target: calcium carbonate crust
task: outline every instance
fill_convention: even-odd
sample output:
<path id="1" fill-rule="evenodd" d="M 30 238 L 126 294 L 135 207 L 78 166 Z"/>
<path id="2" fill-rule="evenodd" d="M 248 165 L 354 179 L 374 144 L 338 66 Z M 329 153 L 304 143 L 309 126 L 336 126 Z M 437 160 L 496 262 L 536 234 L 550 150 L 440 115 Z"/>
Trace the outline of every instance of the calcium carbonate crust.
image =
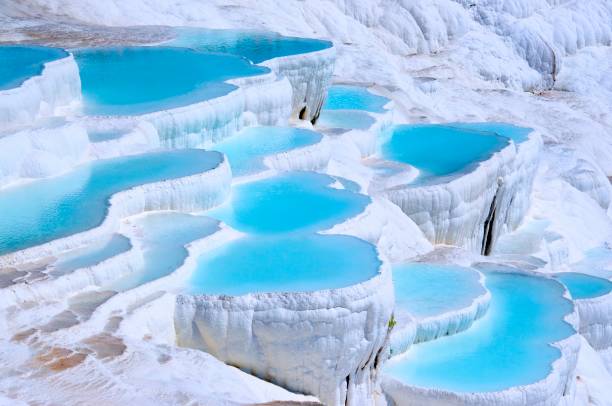
<path id="1" fill-rule="evenodd" d="M 110 199 L 108 211 L 104 220 L 99 226 L 89 230 L 51 241 L 47 243 L 4 255 L 0 257 L 0 267 L 8 267 L 40 258 L 50 256 L 63 251 L 79 247 L 93 241 L 101 236 L 110 234 L 118 228 L 121 219 L 146 211 L 161 210 L 176 210 L 189 212 L 211 208 L 221 203 L 229 195 L 231 180 L 231 171 L 227 160 L 225 156 L 215 168 L 201 173 L 185 177 L 140 185 L 113 195 Z"/>
<path id="2" fill-rule="evenodd" d="M 562 404 L 572 405 L 575 394 L 575 371 L 580 345 L 580 336 L 577 332 L 579 328 L 579 315 L 576 307 L 572 305 L 572 311 L 564 316 L 564 320 L 572 326 L 575 332 L 567 338 L 550 344 L 560 350 L 560 357 L 551 364 L 551 372 L 544 378 L 531 384 L 512 387 L 504 390 L 488 392 L 455 392 L 438 389 L 429 389 L 411 386 L 387 375 L 383 375 L 382 382 L 382 388 L 391 404 L 398 406 L 421 404 L 425 404 L 433 406 L 462 406 L 467 404 L 475 406 L 499 405 L 510 406 L 558 406 Z M 507 272 L 524 274 L 537 277 L 544 277 L 559 282 L 538 272 L 524 271 L 515 268 Z M 564 287 L 564 299 L 571 301 L 569 293 Z"/>
<path id="3" fill-rule="evenodd" d="M 580 317 L 580 324 L 579 331 L 596 351 L 607 351 L 612 349 L 612 292 L 604 295 L 592 298 L 580 299 L 575 299 L 574 302 Z"/>
<path id="4" fill-rule="evenodd" d="M 18 87 L 6 90 L 0 90 L 0 127 L 4 129 L 16 128 L 23 125 L 28 125 L 40 118 L 68 112 L 76 109 L 81 104 L 81 83 L 77 64 L 72 55 L 64 58 L 45 63 L 41 74 L 30 78 L 25 81 Z"/>

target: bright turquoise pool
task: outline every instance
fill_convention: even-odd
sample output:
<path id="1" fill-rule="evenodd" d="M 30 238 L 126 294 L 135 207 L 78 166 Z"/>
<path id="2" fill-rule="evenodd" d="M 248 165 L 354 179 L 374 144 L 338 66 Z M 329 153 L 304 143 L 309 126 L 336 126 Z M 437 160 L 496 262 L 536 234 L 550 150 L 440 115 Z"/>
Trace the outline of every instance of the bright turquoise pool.
<path id="1" fill-rule="evenodd" d="M 441 125 L 400 125 L 392 128 L 382 136 L 380 144 L 380 152 L 383 158 L 411 165 L 420 170 L 419 181 L 428 181 L 467 171 L 474 167 L 481 161 L 488 159 L 491 155 L 505 147 L 509 143 L 508 139 L 493 133 L 463 129 Z"/>
<path id="2" fill-rule="evenodd" d="M 6 46 L 4 45 L 0 47 L 0 87 L 0 91 L 17 87 L 30 77 L 40 75 L 44 68 L 45 63 L 64 58 L 70 54 L 61 49 L 38 46 L 22 46 L 12 45 Z"/>
<path id="3" fill-rule="evenodd" d="M 191 294 L 217 294 L 238 295 L 261 292 L 301 292 L 346 287 L 365 281 L 377 275 L 381 264 L 373 245 L 353 237 L 337 235 L 299 234 L 276 236 L 247 236 L 234 241 L 201 256 L 198 261 L 198 266 L 187 288 Z"/>
<path id="4" fill-rule="evenodd" d="M 308 130 L 289 127 L 250 127 L 235 135 L 225 139 L 219 143 L 215 144 L 213 148 L 217 151 L 223 152 L 228 158 L 234 176 L 241 176 L 263 170 L 265 166 L 262 161 L 265 156 L 279 153 L 317 143 L 321 140 L 322 136 L 318 133 Z"/>
<path id="5" fill-rule="evenodd" d="M 609 280 L 585 274 L 571 272 L 555 274 L 555 277 L 565 285 L 574 299 L 586 299 L 606 295 L 612 291 L 612 284 Z"/>
<path id="6" fill-rule="evenodd" d="M 108 210 L 109 198 L 116 193 L 142 184 L 183 177 L 213 169 L 222 161 L 223 157 L 220 153 L 200 150 L 180 150 L 176 151 L 153 153 L 99 161 L 81 166 L 67 174 L 5 189 L 0 194 L 0 245 L 0 255 L 37 245 L 96 227 L 102 223 Z"/>
<path id="7" fill-rule="evenodd" d="M 475 123 L 449 123 L 448 126 L 471 130 L 488 132 L 492 132 L 504 137 L 509 138 L 516 143 L 520 143 L 526 140 L 533 129 L 529 128 L 516 126 L 508 123 L 496 122 L 479 122 Z"/>
<path id="8" fill-rule="evenodd" d="M 75 57 L 79 66 L 83 92 L 85 113 L 91 115 L 136 115 L 183 106 L 225 95 L 237 87 L 223 82 L 232 78 L 256 75 L 268 72 L 267 68 L 254 65 L 245 59 L 236 56 L 198 52 L 193 49 L 165 47 L 125 47 L 121 48 L 106 48 L 86 49 L 75 52 Z"/>
<path id="9" fill-rule="evenodd" d="M 177 28 L 176 33 L 176 38 L 166 44 L 173 46 L 191 48 L 199 51 L 228 54 L 244 57 L 255 63 L 259 63 L 277 57 L 313 52 L 332 47 L 332 43 L 328 41 L 313 39 L 282 36 L 276 33 L 250 30 L 217 30 L 197 28 Z"/>
<path id="10" fill-rule="evenodd" d="M 132 248 L 131 244 L 128 238 L 119 234 L 114 234 L 108 238 L 102 239 L 82 248 L 76 249 L 60 255 L 54 264 L 50 273 L 57 275 L 67 274 L 77 269 L 93 266 L 103 261 L 125 252 Z"/>
<path id="11" fill-rule="evenodd" d="M 364 111 L 350 110 L 322 110 L 318 120 L 317 121 L 317 126 L 328 128 L 352 129 L 367 130 L 377 121 L 374 118 Z"/>
<path id="12" fill-rule="evenodd" d="M 158 212 L 150 214 L 138 219 L 135 223 L 142 231 L 144 264 L 143 268 L 113 283 L 110 288 L 114 290 L 125 291 L 170 274 L 182 265 L 188 254 L 185 245 L 214 233 L 219 230 L 219 222 L 208 217 L 172 212 Z"/>
<path id="13" fill-rule="evenodd" d="M 502 390 L 513 386 L 530 384 L 546 377 L 551 369 L 551 365 L 560 355 L 560 351 L 549 344 L 569 337 L 575 330 L 562 319 L 573 310 L 571 302 L 563 297 L 563 286 L 552 280 L 508 273 L 486 272 L 486 285 L 492 295 L 490 307 L 486 315 L 465 332 L 416 345 L 403 356 L 390 360 L 385 367 L 385 373 L 407 385 L 461 392 L 482 392 Z"/>
<path id="14" fill-rule="evenodd" d="M 316 231 L 328 228 L 362 212 L 370 202 L 369 197 L 342 189 L 329 187 L 336 181 L 331 176 L 310 172 L 288 172 L 274 177 L 238 185 L 233 188 L 230 202 L 210 211 L 209 215 L 222 221 L 240 231 L 257 234 L 282 233 L 300 231 Z"/>
<path id="15" fill-rule="evenodd" d="M 393 270 L 393 278 L 396 301 L 396 309 L 405 311 L 419 318 L 435 316 L 451 311 L 462 309 L 470 306 L 474 299 L 486 293 L 480 282 L 480 274 L 472 269 L 449 265 L 438 265 L 422 263 L 413 263 L 395 266 Z"/>
<path id="16" fill-rule="evenodd" d="M 378 113 L 382 113 L 386 111 L 384 107 L 390 100 L 384 97 L 376 95 L 370 92 L 365 88 L 356 86 L 340 85 L 334 85 L 329 88 L 326 101 L 323 106 L 323 110 L 360 110 Z"/>

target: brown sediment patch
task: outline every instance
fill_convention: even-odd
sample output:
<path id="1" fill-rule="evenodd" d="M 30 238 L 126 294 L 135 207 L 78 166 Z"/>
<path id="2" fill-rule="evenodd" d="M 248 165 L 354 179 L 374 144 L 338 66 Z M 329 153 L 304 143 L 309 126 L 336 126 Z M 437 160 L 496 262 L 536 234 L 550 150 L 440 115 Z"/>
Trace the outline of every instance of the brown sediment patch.
<path id="1" fill-rule="evenodd" d="M 60 313 L 56 314 L 50 321 L 40 327 L 40 330 L 46 333 L 51 333 L 63 329 L 71 327 L 78 324 L 79 320 L 76 314 L 69 310 L 65 310 Z"/>
<path id="2" fill-rule="evenodd" d="M 41 362 L 47 368 L 56 372 L 62 371 L 73 367 L 83 362 L 87 356 L 87 353 L 77 352 L 61 347 L 51 347 L 48 351 L 41 354 L 36 357 L 37 361 Z"/>
<path id="3" fill-rule="evenodd" d="M 104 327 L 104 332 L 109 333 L 113 333 L 117 331 L 123 318 L 124 317 L 117 316 L 113 316 L 108 319 L 108 320 L 105 326 Z"/>
<path id="4" fill-rule="evenodd" d="M 82 341 L 88 348 L 95 352 L 95 356 L 98 358 L 105 358 L 118 356 L 124 353 L 126 346 L 121 338 L 116 337 L 107 333 L 101 333 L 90 337 Z"/>
<path id="5" fill-rule="evenodd" d="M 33 328 L 29 328 L 31 329 L 24 330 L 17 333 L 11 337 L 11 341 L 16 342 L 21 342 L 25 340 L 31 336 L 35 333 L 36 333 L 37 329 Z"/>

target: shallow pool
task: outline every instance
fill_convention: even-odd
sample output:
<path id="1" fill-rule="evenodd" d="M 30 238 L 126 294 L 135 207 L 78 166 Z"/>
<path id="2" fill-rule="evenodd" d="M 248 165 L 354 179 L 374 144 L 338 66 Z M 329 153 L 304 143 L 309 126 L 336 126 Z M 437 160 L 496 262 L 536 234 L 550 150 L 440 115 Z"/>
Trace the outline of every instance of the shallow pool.
<path id="1" fill-rule="evenodd" d="M 129 239 L 122 235 L 118 234 L 114 234 L 108 238 L 103 238 L 89 245 L 61 254 L 53 265 L 50 275 L 61 275 L 69 273 L 80 268 L 90 267 L 115 256 L 128 251 L 132 247 Z"/>
<path id="2" fill-rule="evenodd" d="M 494 133 L 470 130 L 442 125 L 400 125 L 392 128 L 381 137 L 380 146 L 380 152 L 383 158 L 411 165 L 420 170 L 419 181 L 429 181 L 455 174 L 465 172 L 475 167 L 478 163 L 487 159 L 494 153 L 508 145 L 509 140 Z"/>
<path id="3" fill-rule="evenodd" d="M 379 272 L 380 263 L 374 246 L 355 237 L 336 235 L 300 234 L 296 235 L 266 236 L 247 236 L 234 241 L 201 256 L 198 261 L 198 266 L 187 289 L 192 294 L 220 294 L 237 295 L 260 292 L 298 292 L 347 287 L 372 278 Z"/>
<path id="4" fill-rule="evenodd" d="M 470 306 L 475 299 L 487 292 L 480 282 L 480 274 L 472 269 L 449 265 L 440 265 L 421 263 L 412 263 L 395 266 L 393 270 L 393 278 L 396 301 L 396 309 L 405 311 L 419 318 L 435 316 L 451 311 L 462 309 Z"/>
<path id="5" fill-rule="evenodd" d="M 41 74 L 44 68 L 45 63 L 64 58 L 69 55 L 66 51 L 56 48 L 37 46 L 4 45 L 0 47 L 0 87 L 0 91 L 18 87 L 29 78 Z"/>
<path id="6" fill-rule="evenodd" d="M 80 71 L 85 113 L 91 115 L 137 115 L 184 106 L 224 95 L 237 88 L 223 81 L 233 78 L 256 75 L 268 72 L 267 68 L 254 65 L 244 58 L 229 55 L 206 53 L 184 48 L 162 47 L 123 47 L 119 48 L 101 48 L 77 50 L 75 55 Z"/>
<path id="7" fill-rule="evenodd" d="M 384 107 L 390 100 L 384 97 L 373 94 L 367 88 L 355 86 L 343 85 L 334 85 L 329 88 L 326 100 L 323 106 L 323 110 L 360 110 L 378 113 L 382 113 L 386 111 Z"/>
<path id="8" fill-rule="evenodd" d="M 201 150 L 178 150 L 176 151 L 152 153 L 99 161 L 81 166 L 66 174 L 4 189 L 0 195 L 0 255 L 33 246 L 93 228 L 102 223 L 108 211 L 109 199 L 113 194 L 142 184 L 183 177 L 213 169 L 223 160 L 221 153 Z"/>
<path id="9" fill-rule="evenodd" d="M 502 390 L 513 386 L 530 384 L 546 377 L 551 370 L 551 364 L 560 357 L 560 351 L 549 344 L 569 337 L 575 330 L 562 319 L 573 310 L 571 302 L 563 297 L 563 287 L 556 281 L 510 273 L 486 272 L 486 285 L 492 295 L 490 307 L 486 315 L 465 332 L 413 346 L 406 354 L 389 361 L 385 368 L 385 373 L 400 381 L 413 386 L 463 392 L 481 392 Z"/>
<path id="10" fill-rule="evenodd" d="M 361 213 L 370 202 L 370 197 L 343 189 L 329 187 L 336 182 L 331 176 L 310 172 L 287 172 L 271 178 L 237 185 L 233 187 L 231 201 L 210 211 L 209 215 L 222 221 L 240 231 L 259 234 L 282 233 L 300 231 L 314 231 L 323 230 Z"/>
<path id="11" fill-rule="evenodd" d="M 214 233 L 219 230 L 219 222 L 209 217 L 173 212 L 158 212 L 146 215 L 138 219 L 135 223 L 142 233 L 142 245 L 144 260 L 144 267 L 114 282 L 109 288 L 118 291 L 125 291 L 170 274 L 182 265 L 188 254 L 185 245 Z"/>
<path id="12" fill-rule="evenodd" d="M 222 152 L 227 155 L 234 176 L 241 176 L 266 169 L 262 159 L 263 157 L 318 143 L 322 137 L 320 134 L 313 131 L 303 129 L 288 127 L 248 127 L 248 128 L 214 145 L 213 149 Z"/>
<path id="13" fill-rule="evenodd" d="M 198 28 L 185 28 L 176 28 L 176 38 L 168 42 L 167 45 L 192 48 L 200 51 L 229 54 L 244 57 L 255 63 L 278 57 L 313 52 L 332 47 L 332 43 L 328 41 L 304 38 L 282 36 L 276 33 L 252 30 L 218 30 Z"/>
<path id="14" fill-rule="evenodd" d="M 574 299 L 587 299 L 605 295 L 612 291 L 612 282 L 606 279 L 596 277 L 581 273 L 567 272 L 555 274 L 555 277 L 565 285 Z"/>
<path id="15" fill-rule="evenodd" d="M 368 130 L 376 121 L 374 118 L 366 112 L 354 110 L 322 110 L 318 120 L 317 121 L 317 126 L 328 128 L 353 129 Z"/>
<path id="16" fill-rule="evenodd" d="M 509 138 L 516 143 L 520 143 L 526 140 L 533 129 L 524 127 L 516 126 L 508 123 L 498 122 L 477 122 L 475 123 L 449 123 L 448 126 L 479 131 L 492 132 L 504 137 Z"/>

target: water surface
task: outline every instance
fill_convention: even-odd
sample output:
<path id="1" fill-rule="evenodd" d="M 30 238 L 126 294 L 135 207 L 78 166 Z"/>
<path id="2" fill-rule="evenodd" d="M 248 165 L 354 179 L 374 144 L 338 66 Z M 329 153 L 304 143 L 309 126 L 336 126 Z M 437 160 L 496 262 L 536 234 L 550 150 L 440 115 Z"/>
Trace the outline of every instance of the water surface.
<path id="1" fill-rule="evenodd" d="M 45 63 L 64 58 L 70 55 L 62 49 L 38 46 L 4 45 L 0 45 L 0 91 L 18 87 L 25 81 L 31 77 L 36 76 L 41 74 L 44 68 Z"/>
<path id="2" fill-rule="evenodd" d="M 357 86 L 341 85 L 334 85 L 329 88 L 326 100 L 323 106 L 323 110 L 360 110 L 378 113 L 385 113 L 384 107 L 390 100 L 384 97 L 373 94 L 366 88 Z"/>
<path id="3" fill-rule="evenodd" d="M 612 282 L 606 279 L 596 277 L 585 274 L 572 272 L 565 272 L 554 275 L 555 277 L 565 285 L 574 299 L 587 299 L 605 295 L 612 291 Z"/>

